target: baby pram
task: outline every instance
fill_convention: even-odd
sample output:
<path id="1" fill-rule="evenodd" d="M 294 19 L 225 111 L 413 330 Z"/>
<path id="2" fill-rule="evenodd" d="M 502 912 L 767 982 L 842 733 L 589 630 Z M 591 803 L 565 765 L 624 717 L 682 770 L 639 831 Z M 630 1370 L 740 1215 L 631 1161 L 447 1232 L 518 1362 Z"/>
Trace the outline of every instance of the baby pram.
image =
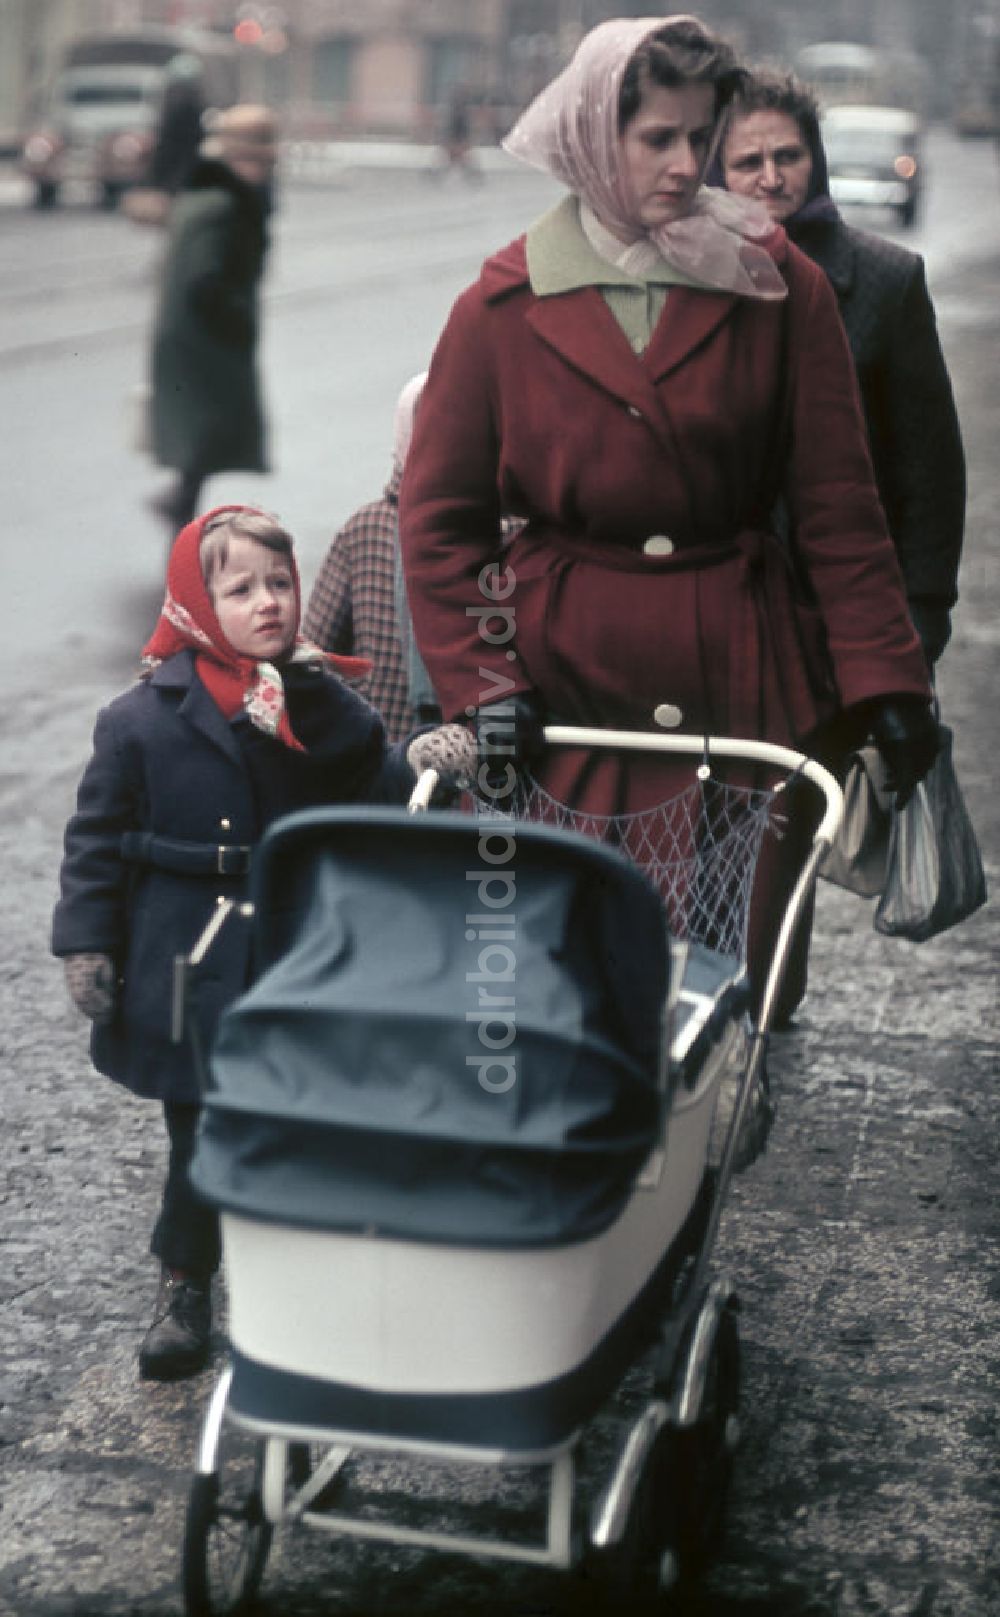
<path id="1" fill-rule="evenodd" d="M 793 752 L 765 743 L 558 728 L 545 731 L 550 745 L 647 749 L 691 756 L 691 786 L 651 814 L 581 830 L 539 792 L 528 807 L 546 823 L 441 812 L 346 808 L 297 814 L 271 828 L 252 872 L 256 983 L 224 1017 L 214 1047 L 193 1177 L 199 1191 L 221 1209 L 232 1351 L 206 1411 L 184 1541 L 184 1594 L 189 1615 L 240 1611 L 259 1588 L 275 1527 L 282 1524 L 562 1568 L 585 1566 L 619 1604 L 655 1600 L 701 1568 L 716 1542 L 737 1433 L 738 1349 L 735 1291 L 709 1267 L 744 1118 L 753 1100 L 790 936 L 840 818 L 841 791 L 825 769 Z M 541 1468 L 547 1480 L 547 1527 L 540 1540 L 427 1528 L 355 1507 L 348 1481 L 354 1457 L 389 1452 L 436 1464 Z M 744 939 L 753 864 L 791 777 L 808 779 L 826 799 L 822 819 L 781 927 L 756 1028 L 748 1032 Z M 623 1434 L 619 1453 L 585 1523 L 579 1520 L 575 1463 L 582 1432 L 647 1352 L 653 1390 Z M 646 854 L 646 875 L 608 841 Z M 720 1094 L 734 1102 L 719 1145 Z"/>

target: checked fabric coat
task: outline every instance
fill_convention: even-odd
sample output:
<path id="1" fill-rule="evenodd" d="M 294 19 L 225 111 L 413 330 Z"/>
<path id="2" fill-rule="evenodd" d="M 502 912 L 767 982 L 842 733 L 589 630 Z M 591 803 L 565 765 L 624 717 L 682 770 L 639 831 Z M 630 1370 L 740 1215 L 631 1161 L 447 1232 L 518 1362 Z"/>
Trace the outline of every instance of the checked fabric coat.
<path id="1" fill-rule="evenodd" d="M 381 498 L 360 508 L 335 535 L 319 571 L 306 610 L 303 626 L 305 637 L 326 650 L 366 657 L 373 662 L 372 672 L 356 686 L 380 714 L 390 743 L 402 739 L 417 723 L 410 704 L 402 638 L 397 620 L 395 562 L 398 540 L 398 494 L 402 473 L 396 468 Z"/>

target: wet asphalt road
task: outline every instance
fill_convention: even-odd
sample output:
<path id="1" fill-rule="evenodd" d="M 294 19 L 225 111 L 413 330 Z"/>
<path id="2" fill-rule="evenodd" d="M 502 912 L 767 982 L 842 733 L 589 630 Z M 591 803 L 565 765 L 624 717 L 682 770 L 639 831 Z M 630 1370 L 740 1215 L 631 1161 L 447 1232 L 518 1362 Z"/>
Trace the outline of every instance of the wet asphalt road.
<path id="1" fill-rule="evenodd" d="M 781 1040 L 772 1059 L 780 1113 L 767 1156 L 737 1183 L 717 1253 L 742 1296 L 743 1426 L 726 1545 L 691 1612 L 705 1617 L 1000 1617 L 998 1092 L 997 903 L 955 932 L 920 948 L 878 938 L 860 901 L 822 889 L 809 998 L 796 1030 Z M 156 1281 L 144 1248 L 163 1170 L 158 1118 L 90 1073 L 83 1024 L 67 1004 L 45 943 L 61 834 L 97 702 L 127 677 L 127 651 L 144 604 L 156 599 L 151 550 L 127 552 L 126 542 L 156 545 L 149 518 L 124 534 L 120 511 L 138 510 L 142 478 L 131 464 L 114 486 L 88 470 L 77 444 L 50 456 L 50 487 L 14 475 L 16 579 L 25 581 L 8 635 L 22 647 L 5 665 L 0 837 L 7 900 L 0 949 L 3 1127 L 0 1215 L 0 1611 L 22 1617 L 176 1617 L 181 1529 L 194 1446 L 212 1374 L 172 1389 L 138 1384 L 133 1363 Z M 1000 864 L 1000 800 L 997 795 L 998 439 L 1000 429 L 997 192 L 984 196 L 983 251 L 939 270 L 933 282 L 967 442 L 971 479 L 969 535 L 954 639 L 941 667 L 941 698 L 994 889 Z M 288 1533 L 278 1543 L 266 1577 L 264 1611 L 291 1617 L 347 1613 L 559 1613 L 583 1610 L 585 1592 L 571 1579 L 401 1550 L 359 1549 Z M 50 590 L 62 601 L 74 519 L 90 525 L 105 514 L 115 613 L 94 612 L 89 572 L 74 586 L 87 599 L 71 640 L 40 611 Z M 95 341 L 78 379 L 64 355 L 68 393 L 46 395 L 62 432 L 97 381 L 126 375 L 122 349 Z M 370 437 L 398 378 L 420 367 L 422 349 L 412 345 L 380 364 L 363 412 Z M 642 1388 L 638 1373 L 598 1424 L 587 1451 L 585 1490 L 598 1481 L 615 1425 Z M 443 1479 L 445 1498 L 491 1516 L 489 1487 L 463 1475 Z M 291 298 L 274 353 L 302 352 L 312 328 Z M 376 1484 L 419 1496 L 429 1479 L 396 1465 Z M 502 1502 L 517 1507 L 534 1499 L 532 1478 L 518 1474 L 501 1485 Z M 314 510 L 306 529 L 314 556 L 330 523 Z M 354 497 L 341 460 L 337 521 Z M 376 486 L 382 473 L 379 443 L 362 468 Z M 324 479 L 321 465 L 295 497 L 304 504 Z M 41 382 L 19 371 L 22 401 Z M 457 259 L 431 296 L 442 302 Z"/>

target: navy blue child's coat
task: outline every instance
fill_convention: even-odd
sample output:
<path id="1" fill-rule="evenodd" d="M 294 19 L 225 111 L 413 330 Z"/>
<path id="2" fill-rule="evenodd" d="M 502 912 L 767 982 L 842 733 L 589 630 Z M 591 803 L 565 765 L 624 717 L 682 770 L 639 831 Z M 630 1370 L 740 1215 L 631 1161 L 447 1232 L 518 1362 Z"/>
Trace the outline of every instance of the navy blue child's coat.
<path id="1" fill-rule="evenodd" d="M 191 949 L 221 898 L 241 898 L 246 875 L 186 874 L 123 858 L 123 834 L 145 832 L 195 847 L 255 845 L 273 818 L 296 809 L 357 800 L 403 802 L 411 791 L 414 777 L 399 750 L 387 751 L 380 719 L 374 710 L 335 675 L 317 667 L 294 665 L 285 674 L 289 718 L 307 752 L 298 753 L 252 727 L 243 716 L 228 722 L 197 676 L 193 652 L 183 651 L 164 662 L 149 679 L 127 690 L 97 716 L 93 753 L 79 786 L 77 809 L 67 825 L 59 901 L 54 912 L 52 947 L 57 956 L 99 951 L 113 957 L 121 984 L 112 1022 L 93 1028 L 92 1055 L 96 1068 L 142 1097 L 194 1103 L 201 1098 L 187 1045 L 170 1041 L 173 959 Z M 225 926 L 200 978 L 199 1003 L 207 1027 L 249 981 L 249 929 L 234 922 Z"/>

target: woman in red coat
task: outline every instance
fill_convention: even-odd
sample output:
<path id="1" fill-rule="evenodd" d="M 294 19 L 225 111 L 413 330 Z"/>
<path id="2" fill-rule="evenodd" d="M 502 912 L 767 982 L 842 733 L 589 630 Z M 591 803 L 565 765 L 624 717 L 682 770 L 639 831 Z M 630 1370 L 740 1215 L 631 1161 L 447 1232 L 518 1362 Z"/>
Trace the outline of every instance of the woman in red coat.
<path id="1" fill-rule="evenodd" d="M 482 747 L 519 763 L 531 752 L 540 716 L 565 722 L 731 734 L 810 746 L 835 718 L 878 742 L 904 796 L 931 764 L 937 744 L 926 665 L 906 607 L 901 577 L 876 494 L 848 349 L 827 280 L 754 205 L 700 186 L 725 106 L 743 77 L 730 50 L 693 18 L 612 20 L 589 33 L 566 71 L 529 108 L 505 143 L 509 151 L 561 178 L 571 193 L 522 237 L 486 262 L 479 279 L 457 300 L 430 365 L 401 496 L 401 530 L 416 634 L 446 717 L 475 716 Z M 554 795 L 592 813 L 621 813 L 669 796 L 670 765 L 639 755 L 585 757 L 558 751 L 535 768 Z M 780 493 L 793 515 L 793 552 L 769 533 L 768 517 Z M 499 524 L 508 514 L 527 521 L 502 553 Z"/>

